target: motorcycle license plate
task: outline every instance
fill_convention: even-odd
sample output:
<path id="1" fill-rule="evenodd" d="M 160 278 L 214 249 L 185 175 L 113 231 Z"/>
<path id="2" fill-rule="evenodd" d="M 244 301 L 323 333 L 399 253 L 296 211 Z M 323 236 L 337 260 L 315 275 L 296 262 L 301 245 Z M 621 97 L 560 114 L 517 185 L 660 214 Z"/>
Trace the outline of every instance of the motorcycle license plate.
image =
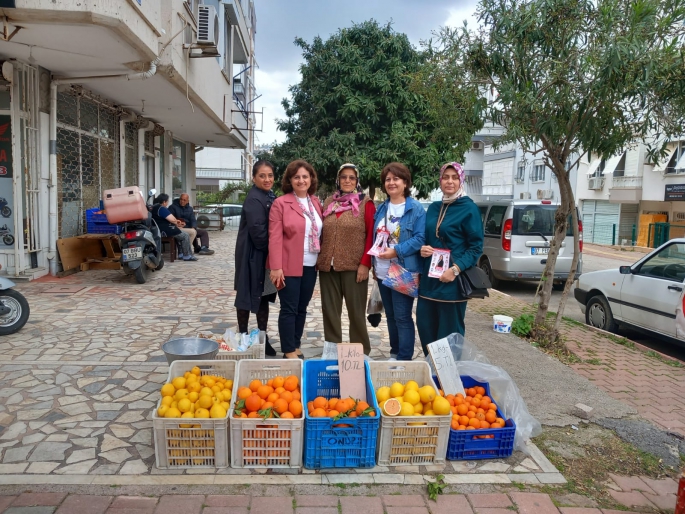
<path id="1" fill-rule="evenodd" d="M 531 255 L 548 255 L 549 253 L 549 248 L 543 248 L 533 247 L 535 248 L 531 248 Z"/>
<path id="2" fill-rule="evenodd" d="M 141 248 L 126 248 L 122 250 L 122 252 L 124 261 L 138 260 L 142 259 L 143 253 Z"/>

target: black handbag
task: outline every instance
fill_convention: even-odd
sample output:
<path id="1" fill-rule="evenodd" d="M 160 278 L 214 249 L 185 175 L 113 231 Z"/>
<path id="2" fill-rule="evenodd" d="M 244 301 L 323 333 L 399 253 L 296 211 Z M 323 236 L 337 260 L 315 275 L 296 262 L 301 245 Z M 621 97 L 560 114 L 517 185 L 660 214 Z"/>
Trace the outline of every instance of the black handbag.
<path id="1" fill-rule="evenodd" d="M 482 299 L 489 296 L 488 289 L 492 287 L 489 279 L 487 275 L 483 270 L 476 266 L 474 266 L 460 272 L 456 278 L 462 298 L 468 300 L 476 298 Z"/>

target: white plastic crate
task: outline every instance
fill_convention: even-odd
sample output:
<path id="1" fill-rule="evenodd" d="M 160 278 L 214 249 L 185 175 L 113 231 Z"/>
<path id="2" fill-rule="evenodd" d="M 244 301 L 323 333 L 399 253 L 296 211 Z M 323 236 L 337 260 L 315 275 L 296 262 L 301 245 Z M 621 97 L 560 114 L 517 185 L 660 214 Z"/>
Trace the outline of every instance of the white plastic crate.
<path id="1" fill-rule="evenodd" d="M 228 417 L 220 419 L 196 419 L 162 418 L 157 415 L 157 410 L 161 402 L 161 397 L 152 415 L 155 447 L 156 465 L 159 469 L 216 468 L 225 468 L 229 466 L 228 429 Z M 196 366 L 200 367 L 202 375 L 215 375 L 235 380 L 236 361 L 194 361 L 175 361 L 171 364 L 167 383 L 177 377 L 182 376 Z"/>
<path id="2" fill-rule="evenodd" d="M 440 416 L 386 416 L 381 410 L 381 424 L 378 451 L 378 465 L 392 466 L 401 465 L 421 465 L 440 464 L 445 463 L 450 431 L 451 414 Z M 383 386 L 390 386 L 395 382 L 405 383 L 410 380 L 416 381 L 420 386 L 431 385 L 437 393 L 438 389 L 432 378 L 428 363 L 424 361 L 370 361 L 369 364 L 374 391 Z"/>
<path id="3" fill-rule="evenodd" d="M 245 352 L 235 351 L 225 351 L 219 350 L 218 354 L 216 355 L 215 360 L 228 360 L 237 361 L 245 359 L 265 359 L 265 344 L 255 344 L 246 351 Z"/>
<path id="4" fill-rule="evenodd" d="M 302 361 L 298 359 L 268 360 L 255 360 L 245 359 L 237 362 L 236 377 L 234 384 L 235 394 L 232 398 L 230 411 L 231 467 L 236 468 L 301 468 L 304 428 L 304 416 L 298 419 L 286 419 L 272 418 L 268 419 L 238 418 L 233 417 L 238 388 L 247 387 L 254 378 L 265 382 L 274 377 L 294 375 L 298 377 L 299 385 L 302 391 Z"/>

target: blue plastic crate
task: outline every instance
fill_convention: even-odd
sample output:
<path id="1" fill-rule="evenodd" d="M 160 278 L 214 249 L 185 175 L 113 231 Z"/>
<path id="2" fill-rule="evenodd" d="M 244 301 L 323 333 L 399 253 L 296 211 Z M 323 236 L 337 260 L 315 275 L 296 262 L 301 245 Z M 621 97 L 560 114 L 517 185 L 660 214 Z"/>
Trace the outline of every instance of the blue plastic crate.
<path id="1" fill-rule="evenodd" d="M 365 361 L 367 403 L 375 409 L 376 417 L 348 418 L 338 421 L 328 418 L 310 418 L 306 405 L 319 395 L 329 399 L 340 395 L 337 360 L 308 360 L 304 362 L 303 380 L 303 402 L 305 414 L 304 453 L 304 467 L 311 469 L 334 468 L 370 468 L 376 466 L 376 450 L 378 431 L 380 423 L 380 412 L 371 381 L 369 365 Z M 348 428 L 334 426 L 341 424 L 352 425 Z"/>
<path id="2" fill-rule="evenodd" d="M 513 452 L 516 427 L 513 419 L 507 419 L 504 428 L 469 430 L 458 430 L 450 429 L 447 453 L 447 460 L 472 460 L 502 458 L 510 457 Z M 464 389 L 472 387 L 481 386 L 485 388 L 487 396 L 491 396 L 488 382 L 480 383 L 468 376 L 460 376 Z M 497 411 L 497 417 L 505 418 L 498 406 Z M 495 438 L 482 439 L 477 436 L 492 435 Z M 439 384 L 438 377 L 434 377 L 435 381 Z"/>
<path id="3" fill-rule="evenodd" d="M 86 210 L 86 225 L 88 233 L 99 234 L 107 234 L 105 233 L 117 234 L 121 234 L 121 226 L 114 224 L 110 224 L 107 220 L 106 214 L 96 213 L 101 209 L 95 208 Z"/>

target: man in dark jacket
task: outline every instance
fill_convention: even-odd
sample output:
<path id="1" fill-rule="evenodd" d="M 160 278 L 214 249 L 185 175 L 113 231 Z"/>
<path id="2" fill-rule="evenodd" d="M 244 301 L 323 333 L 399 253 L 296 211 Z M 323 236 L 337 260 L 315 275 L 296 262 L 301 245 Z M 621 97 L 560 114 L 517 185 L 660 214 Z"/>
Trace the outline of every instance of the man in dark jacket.
<path id="1" fill-rule="evenodd" d="M 184 221 L 186 226 L 181 230 L 190 232 L 195 253 L 202 255 L 211 255 L 215 252 L 209 249 L 209 236 L 207 231 L 198 227 L 196 218 L 194 212 L 193 207 L 189 205 L 189 195 L 183 192 L 180 197 L 174 200 L 171 206 L 169 206 L 169 210 L 175 217 Z M 196 239 L 200 239 L 200 244 L 199 246 Z"/>

